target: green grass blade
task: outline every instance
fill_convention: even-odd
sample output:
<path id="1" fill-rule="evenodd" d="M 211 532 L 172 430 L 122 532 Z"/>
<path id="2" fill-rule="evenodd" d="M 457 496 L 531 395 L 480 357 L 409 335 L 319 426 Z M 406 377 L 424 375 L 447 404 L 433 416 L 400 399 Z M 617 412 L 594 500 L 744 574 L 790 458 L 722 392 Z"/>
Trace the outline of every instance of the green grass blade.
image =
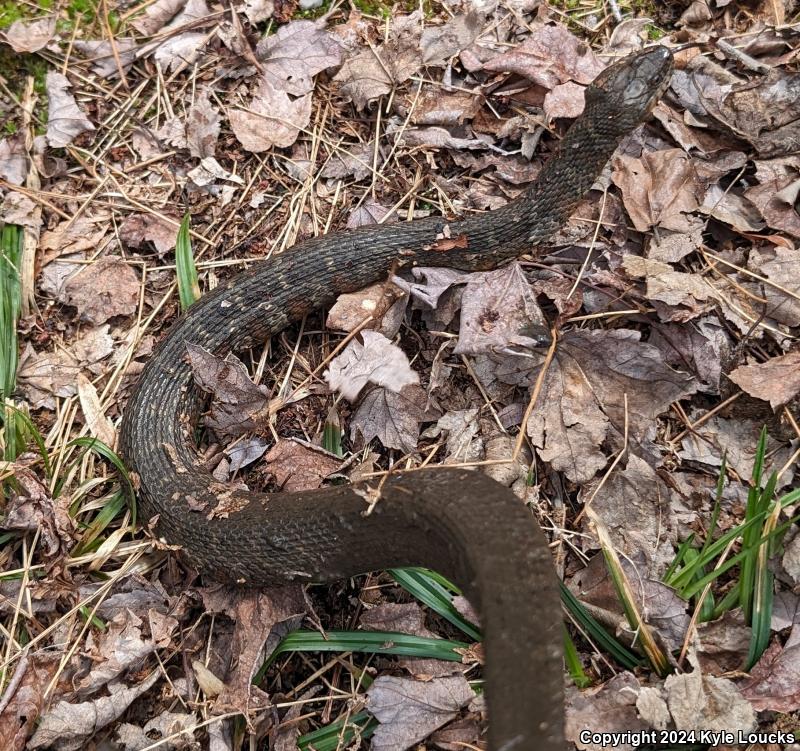
<path id="1" fill-rule="evenodd" d="M 181 307 L 183 311 L 187 310 L 190 306 L 200 298 L 201 294 L 198 277 L 192 250 L 190 235 L 190 216 L 187 212 L 182 221 L 177 236 L 175 253 L 177 282 Z"/>
<path id="2" fill-rule="evenodd" d="M 19 270 L 22 256 L 23 233 L 19 225 L 5 224 L 0 231 L 0 402 L 10 397 L 16 386 L 16 375 L 18 359 L 17 325 L 21 308 L 21 279 Z"/>
<path id="3" fill-rule="evenodd" d="M 668 584 L 671 584 L 671 580 L 679 566 L 684 565 L 689 551 L 694 540 L 695 533 L 691 533 L 684 542 L 680 545 L 676 554 L 663 577 L 663 581 Z"/>
<path id="4" fill-rule="evenodd" d="M 26 449 L 28 440 L 33 440 L 42 458 L 44 468 L 47 479 L 51 479 L 53 470 L 49 452 L 46 446 L 44 438 L 31 419 L 29 415 L 17 407 L 7 403 L 6 406 L 7 411 L 13 414 L 16 429 Z"/>
<path id="5" fill-rule="evenodd" d="M 688 600 L 704 588 L 706 584 L 714 580 L 750 555 L 750 551 L 745 550 L 726 560 L 723 564 L 683 590 L 680 595 Z M 759 541 L 765 542 L 785 533 L 793 524 L 800 520 L 800 513 L 786 522 L 779 526 Z M 740 589 L 744 586 L 741 577 L 738 583 Z"/>
<path id="6" fill-rule="evenodd" d="M 419 568 L 390 569 L 388 573 L 405 589 L 421 602 L 450 622 L 475 641 L 482 641 L 482 635 L 478 627 L 464 618 L 453 605 L 453 596 L 445 587 L 432 577 L 427 570 Z"/>
<path id="7" fill-rule="evenodd" d="M 279 655 L 288 652 L 352 652 L 438 659 L 457 662 L 462 661 L 462 651 L 469 648 L 469 644 L 452 640 L 417 636 L 394 632 L 349 631 L 331 630 L 323 634 L 316 631 L 298 630 L 286 635 L 259 670 L 252 682 L 259 683 L 269 667 Z"/>
<path id="8" fill-rule="evenodd" d="M 135 492 L 131 478 L 124 463 L 117 453 L 112 450 L 108 445 L 96 438 L 88 436 L 84 436 L 72 440 L 66 445 L 69 447 L 75 446 L 84 448 L 92 451 L 102 458 L 111 463 L 118 472 L 121 479 L 126 501 L 127 501 L 131 510 L 132 518 L 132 525 L 135 526 L 136 522 L 136 513 Z M 54 495 L 58 495 L 57 491 Z"/>
<path id="9" fill-rule="evenodd" d="M 621 644 L 611 636 L 607 632 L 587 610 L 563 582 L 560 582 L 561 599 L 563 604 L 581 630 L 585 632 L 595 645 L 609 655 L 618 663 L 631 671 L 643 663 L 636 655 Z"/>
<path id="10" fill-rule="evenodd" d="M 328 412 L 324 425 L 322 440 L 322 447 L 326 450 L 335 455 L 340 457 L 344 456 L 342 441 L 342 436 L 341 423 L 336 405 L 333 405 Z"/>
<path id="11" fill-rule="evenodd" d="M 91 551 L 93 544 L 126 506 L 127 502 L 124 492 L 121 491 L 114 494 L 104 506 L 100 510 L 91 522 L 85 529 L 80 541 L 71 554 L 75 557 Z"/>
<path id="12" fill-rule="evenodd" d="M 591 681 L 585 673 L 577 650 L 568 630 L 564 626 L 563 631 L 563 636 L 565 663 L 574 684 L 581 689 L 586 688 L 591 685 Z"/>
<path id="13" fill-rule="evenodd" d="M 357 735 L 363 739 L 370 738 L 378 724 L 377 720 L 367 712 L 361 712 L 351 717 L 339 719 L 327 726 L 301 736 L 296 740 L 300 751 L 339 751 L 348 747 Z"/>
<path id="14" fill-rule="evenodd" d="M 721 506 L 722 497 L 724 490 L 725 481 L 727 466 L 727 452 L 724 452 L 722 457 L 715 494 L 715 502 L 710 523 L 708 528 L 703 546 L 701 550 L 701 555 L 706 552 L 712 541 L 718 522 Z"/>

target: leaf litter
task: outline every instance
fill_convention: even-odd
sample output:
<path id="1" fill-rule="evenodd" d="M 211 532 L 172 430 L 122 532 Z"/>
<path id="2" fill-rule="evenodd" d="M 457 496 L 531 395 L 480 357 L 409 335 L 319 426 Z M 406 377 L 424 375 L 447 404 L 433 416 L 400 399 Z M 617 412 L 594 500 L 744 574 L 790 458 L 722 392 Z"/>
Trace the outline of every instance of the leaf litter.
<path id="1" fill-rule="evenodd" d="M 784 490 L 796 487 L 800 278 L 799 21 L 791 3 L 765 3 L 737 16 L 726 3 L 693 3 L 682 15 L 660 8 L 651 19 L 622 7 L 622 22 L 589 3 L 552 7 L 530 2 L 444 3 L 378 15 L 326 5 L 316 18 L 298 18 L 295 2 L 250 2 L 232 10 L 204 0 L 160 0 L 134 9 L 110 1 L 114 26 L 97 17 L 71 27 L 66 11 L 24 17 L 6 28 L 1 44 L 46 66 L 38 88 L 12 76 L 2 97 L 10 126 L 0 141 L 3 220 L 27 228 L 30 307 L 19 322 L 20 359 L 14 401 L 43 436 L 50 463 L 30 451 L 0 465 L 5 495 L 0 609 L 6 630 L 0 727 L 13 748 L 83 748 L 112 733 L 119 747 L 232 748 L 237 713 L 254 743 L 270 737 L 279 748 L 296 749 L 299 735 L 368 709 L 380 724 L 360 748 L 407 749 L 428 739 L 442 749 L 481 745 L 486 716 L 463 665 L 423 659 L 373 660 L 363 655 L 281 658 L 256 688 L 250 682 L 282 635 L 302 624 L 313 629 L 360 628 L 465 638 L 380 573 L 320 590 L 211 591 L 133 525 L 111 467 L 72 438 L 113 442 L 127 395 L 153 344 L 177 314 L 173 253 L 181 214 L 190 212 L 193 248 L 203 289 L 309 235 L 372 223 L 497 208 L 519 194 L 583 104 L 583 88 L 611 61 L 658 32 L 666 43 L 699 42 L 677 53 L 676 73 L 652 120 L 628 137 L 573 218 L 548 247 L 500 270 L 477 273 L 425 268 L 339 301 L 325 323 L 317 315 L 266 345 L 225 359 L 189 347 L 197 383 L 210 394 L 201 454 L 220 482 L 287 491 L 426 464 L 506 461 L 494 475 L 513 487 L 544 523 L 566 584 L 623 643 L 637 647 L 583 510 L 587 504 L 608 529 L 645 620 L 676 661 L 688 644 L 688 659 L 666 680 L 644 667 L 625 673 L 572 631 L 591 689 L 569 688 L 566 727 L 574 742 L 580 729 L 785 729 L 798 712 L 797 535 L 773 549 L 777 572 L 770 643 L 748 675 L 742 672 L 752 632 L 740 608 L 705 621 L 662 580 L 680 542 L 707 534 L 718 467 L 728 465 L 717 536 L 741 522 L 761 425 L 768 425 L 767 462 Z M 736 582 L 723 575 L 713 590 L 721 598 Z"/>

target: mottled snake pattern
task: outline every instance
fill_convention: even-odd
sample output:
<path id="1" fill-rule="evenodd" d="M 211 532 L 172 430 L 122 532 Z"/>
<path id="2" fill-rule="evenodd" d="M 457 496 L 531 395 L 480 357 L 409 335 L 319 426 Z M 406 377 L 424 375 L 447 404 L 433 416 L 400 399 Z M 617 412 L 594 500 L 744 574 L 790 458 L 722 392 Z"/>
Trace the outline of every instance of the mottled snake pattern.
<path id="1" fill-rule="evenodd" d="M 666 47 L 654 45 L 608 66 L 585 91 L 586 107 L 523 196 L 501 208 L 459 220 L 431 217 L 406 223 L 376 225 L 307 240 L 226 281 L 195 303 L 170 331 L 146 365 L 123 414 L 121 450 L 136 479 L 140 514 L 167 543 L 179 546 L 192 563 L 210 578 L 254 587 L 299 582 L 328 582 L 368 571 L 401 566 L 427 566 L 457 582 L 479 612 L 485 636 L 489 747 L 494 751 L 551 751 L 564 748 L 562 634 L 559 592 L 547 544 L 529 509 L 509 490 L 479 472 L 455 468 L 426 469 L 390 477 L 380 488 L 380 499 L 367 516 L 365 498 L 350 487 L 332 486 L 310 491 L 262 494 L 216 483 L 199 458 L 192 436 L 203 402 L 186 359 L 186 343 L 195 343 L 220 356 L 265 340 L 299 318 L 333 302 L 339 294 L 354 291 L 387 277 L 391 270 L 416 265 L 478 270 L 492 268 L 534 249 L 564 225 L 624 137 L 645 120 L 670 81 L 673 57 Z"/>

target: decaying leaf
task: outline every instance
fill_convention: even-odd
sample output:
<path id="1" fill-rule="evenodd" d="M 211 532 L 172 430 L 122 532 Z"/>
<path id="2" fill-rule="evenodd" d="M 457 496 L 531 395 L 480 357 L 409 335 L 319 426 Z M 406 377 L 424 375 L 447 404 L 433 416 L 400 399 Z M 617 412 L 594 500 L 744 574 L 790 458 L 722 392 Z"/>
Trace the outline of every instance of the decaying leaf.
<path id="1" fill-rule="evenodd" d="M 590 83 L 604 67 L 598 60 L 588 45 L 568 31 L 566 27 L 559 24 L 538 26 L 522 44 L 483 63 L 483 69 L 491 71 L 510 71 L 521 75 L 549 90 L 566 81 L 573 81 L 584 85 Z"/>
<path id="2" fill-rule="evenodd" d="M 371 383 L 399 393 L 404 387 L 419 383 L 419 375 L 412 369 L 405 353 L 380 333 L 366 330 L 362 332 L 363 344 L 353 339 L 343 352 L 331 361 L 329 369 L 323 374 L 331 389 L 340 393 L 349 401 L 354 401 L 365 386 Z"/>
<path id="3" fill-rule="evenodd" d="M 139 280 L 134 270 L 120 258 L 108 257 L 83 267 L 64 283 L 64 297 L 67 304 L 76 307 L 81 318 L 95 324 L 101 324 L 113 317 L 133 315 L 138 306 L 140 289 Z"/>
<path id="4" fill-rule="evenodd" d="M 398 392 L 380 387 L 373 388 L 363 396 L 350 420 L 350 433 L 354 439 L 360 434 L 364 442 L 368 443 L 374 438 L 378 438 L 382 445 L 388 448 L 397 448 L 408 452 L 416 450 L 422 421 L 433 419 L 432 411 L 428 405 L 428 399 L 423 389 L 416 385 L 410 385 Z"/>
<path id="5" fill-rule="evenodd" d="M 234 436 L 242 435 L 256 429 L 263 423 L 269 400 L 269 390 L 264 386 L 258 386 L 251 380 L 243 363 L 232 353 L 223 358 L 214 355 L 198 345 L 187 343 L 187 350 L 195 381 L 203 390 L 213 395 L 210 412 L 206 417 L 206 425 L 223 434 Z"/>
<path id="6" fill-rule="evenodd" d="M 56 19 L 53 15 L 28 22 L 18 20 L 14 21 L 7 29 L 4 34 L 5 40 L 16 53 L 33 53 L 45 47 L 54 35 L 56 28 Z"/>
<path id="7" fill-rule="evenodd" d="M 750 673 L 750 678 L 745 680 L 740 686 L 742 694 L 757 711 L 767 710 L 786 713 L 795 712 L 800 706 L 800 628 L 795 624 L 784 646 L 777 641 L 770 645 Z"/>
<path id="8" fill-rule="evenodd" d="M 525 346 L 538 344 L 525 335 L 526 330 L 536 326 L 544 327 L 546 323 L 533 291 L 519 264 L 512 264 L 497 270 L 475 274 L 469 277 L 461 299 L 461 324 L 455 354 L 468 354 L 488 353 L 505 350 L 514 345 Z"/>
<path id="9" fill-rule="evenodd" d="M 124 751 L 136 751 L 164 740 L 170 738 L 164 747 L 177 751 L 198 751 L 202 747 L 196 740 L 192 729 L 200 724 L 199 718 L 192 713 L 165 711 L 146 721 L 142 727 L 129 723 L 121 723 L 116 732 L 116 738 L 122 746 Z"/>
<path id="10" fill-rule="evenodd" d="M 575 744 L 577 748 L 588 751 L 604 751 L 605 746 L 580 741 L 580 732 L 590 727 L 593 733 L 600 732 L 634 731 L 647 728 L 647 724 L 640 719 L 636 710 L 636 701 L 639 690 L 639 683 L 632 673 L 622 672 L 597 688 L 582 692 L 572 687 L 568 689 L 566 697 L 566 723 L 565 732 L 567 739 Z M 631 744 L 622 744 L 617 747 L 633 751 Z"/>
<path id="11" fill-rule="evenodd" d="M 95 130 L 94 126 L 78 106 L 73 95 L 68 92 L 70 84 L 66 77 L 60 73 L 51 70 L 47 73 L 46 84 L 48 99 L 48 109 L 47 140 L 50 146 L 55 148 L 68 146 L 81 133 Z"/>
<path id="12" fill-rule="evenodd" d="M 28 157 L 25 149 L 24 138 L 21 134 L 0 139 L 0 176 L 13 185 L 22 185 L 25 181 L 28 169 Z"/>
<path id="13" fill-rule="evenodd" d="M 694 671 L 667 676 L 664 685 L 666 700 L 676 728 L 680 730 L 688 730 L 700 728 L 716 731 L 725 730 L 729 732 L 747 732 L 755 728 L 756 716 L 753 706 L 744 698 L 734 682 L 729 679 L 703 675 L 695 657 L 690 649 L 689 660 L 694 667 Z"/>
<path id="14" fill-rule="evenodd" d="M 38 530 L 40 543 L 44 548 L 47 556 L 50 560 L 65 555 L 74 542 L 75 523 L 69 513 L 69 498 L 62 496 L 54 500 L 32 471 L 21 465 L 14 466 L 13 475 L 18 487 L 11 491 L 11 500 L 6 510 L 2 525 L 4 529 L 34 532 Z"/>
<path id="15" fill-rule="evenodd" d="M 218 698 L 214 708 L 219 712 L 234 711 L 249 717 L 253 711 L 263 710 L 268 704 L 268 698 L 262 690 L 252 684 L 253 675 L 260 666 L 263 652 L 269 653 L 287 632 L 297 628 L 307 608 L 301 587 L 295 585 L 286 587 L 257 590 L 246 590 L 229 587 L 203 590 L 202 595 L 207 610 L 218 613 L 223 612 L 234 621 L 235 627 L 231 649 L 238 659 L 224 678 L 225 688 Z"/>
<path id="16" fill-rule="evenodd" d="M 391 338 L 396 335 L 401 325 L 408 298 L 398 286 L 389 280 L 377 283 L 355 293 L 343 294 L 338 297 L 336 303 L 330 308 L 326 321 L 326 327 L 335 330 L 350 332 L 362 327 L 380 332 L 384 337 Z"/>
<path id="17" fill-rule="evenodd" d="M 92 72 L 96 75 L 103 78 L 114 78 L 119 76 L 120 65 L 125 72 L 132 66 L 136 59 L 136 52 L 139 46 L 136 40 L 132 38 L 115 38 L 113 45 L 108 40 L 75 40 L 74 45 L 77 50 L 92 61 Z"/>
<path id="18" fill-rule="evenodd" d="M 40 714 L 45 704 L 45 691 L 59 667 L 60 655 L 43 650 L 39 650 L 30 655 L 24 654 L 14 665 L 11 685 L 16 682 L 17 686 L 13 694 L 7 696 L 8 701 L 0 714 L 0 736 L 4 740 L 6 751 L 23 751 L 26 747 L 26 740 L 33 732 Z"/>
<path id="19" fill-rule="evenodd" d="M 618 329 L 604 331 L 574 330 L 565 336 L 545 379 L 540 398 L 541 409 L 533 412 L 526 427 L 542 459 L 577 482 L 587 482 L 607 462 L 601 447 L 604 441 L 611 439 L 612 444 L 618 444 L 627 420 L 630 441 L 642 441 L 653 428 L 655 420 L 672 402 L 693 393 L 697 387 L 694 379 L 665 365 L 658 350 L 651 345 L 640 341 L 639 332 Z M 621 394 L 627 395 L 627 415 L 624 402 L 619 398 Z"/>
<path id="20" fill-rule="evenodd" d="M 292 99 L 284 92 L 276 88 L 266 76 L 260 82 L 250 103 L 247 107 L 228 110 L 228 116 L 232 130 L 239 141 L 248 151 L 258 153 L 277 147 L 287 147 L 293 144 L 301 131 L 305 129 L 310 121 L 312 101 L 311 96 L 307 95 Z"/>
<path id="21" fill-rule="evenodd" d="M 691 220 L 691 213 L 700 205 L 704 192 L 692 160 L 682 149 L 667 149 L 662 151 L 644 152 L 640 158 L 618 155 L 614 157 L 612 178 L 621 191 L 626 209 L 637 231 L 646 231 L 656 226 L 678 232 L 691 232 L 697 223 Z"/>
<path id="22" fill-rule="evenodd" d="M 37 729 L 26 748 L 31 750 L 52 748 L 58 751 L 77 751 L 86 747 L 87 740 L 96 732 L 120 717 L 137 698 L 149 690 L 162 676 L 160 670 L 154 670 L 140 683 L 129 687 L 119 681 L 109 685 L 109 694 L 85 702 L 75 703 L 60 701 L 43 715 Z"/>
<path id="23" fill-rule="evenodd" d="M 440 65 L 444 63 L 451 57 L 472 44 L 480 33 L 484 17 L 478 12 L 473 10 L 468 13 L 454 16 L 451 20 L 439 27 L 428 26 L 423 30 L 420 44 L 423 62 L 427 65 Z"/>
<path id="24" fill-rule="evenodd" d="M 422 63 L 419 50 L 422 31 L 421 16 L 419 10 L 409 15 L 395 18 L 391 26 L 389 40 L 378 47 L 371 47 L 347 58 L 334 78 L 336 82 L 340 83 L 342 96 L 351 99 L 358 109 L 363 109 L 370 101 L 387 93 L 391 90 L 392 85 L 402 83 L 417 72 Z"/>
<path id="25" fill-rule="evenodd" d="M 265 37 L 259 42 L 256 53 L 262 63 L 264 74 L 276 90 L 298 97 L 303 96 L 314 89 L 313 76 L 329 68 L 338 66 L 341 60 L 341 47 L 334 37 L 324 29 L 324 24 L 303 20 L 297 20 L 278 27 L 276 33 Z"/>
<path id="26" fill-rule="evenodd" d="M 591 507 L 608 528 L 616 548 L 632 559 L 641 554 L 648 563 L 649 574 L 661 575 L 674 556 L 674 548 L 677 538 L 676 516 L 674 507 L 675 495 L 647 462 L 634 455 L 630 455 L 626 467 L 613 473 L 600 488 L 595 483 L 585 486 L 584 491 L 591 500 Z"/>
<path id="27" fill-rule="evenodd" d="M 319 488 L 325 477 L 336 471 L 343 464 L 340 458 L 317 446 L 296 440 L 280 439 L 265 457 L 270 472 L 274 475 L 281 490 L 293 491 Z"/>
<path id="28" fill-rule="evenodd" d="M 472 700 L 474 694 L 465 678 L 461 675 L 433 679 L 425 683 L 407 678 L 384 676 L 377 678 L 367 691 L 369 710 L 380 722 L 372 739 L 372 746 L 375 751 L 404 751 L 456 716 L 457 712 Z"/>
<path id="29" fill-rule="evenodd" d="M 800 349 L 784 355 L 772 358 L 763 363 L 740 366 L 730 373 L 730 379 L 751 396 L 768 401 L 774 410 L 787 403 L 800 393 Z"/>
<path id="30" fill-rule="evenodd" d="M 178 229 L 178 223 L 166 221 L 158 216 L 147 214 L 131 214 L 120 224 L 119 231 L 120 239 L 130 248 L 142 248 L 146 242 L 152 242 L 159 255 L 164 255 L 175 247 Z"/>
<path id="31" fill-rule="evenodd" d="M 191 155 L 201 158 L 214 156 L 217 139 L 219 135 L 221 119 L 218 110 L 214 108 L 210 100 L 208 89 L 203 89 L 198 95 L 187 114 L 186 133 L 187 144 Z"/>

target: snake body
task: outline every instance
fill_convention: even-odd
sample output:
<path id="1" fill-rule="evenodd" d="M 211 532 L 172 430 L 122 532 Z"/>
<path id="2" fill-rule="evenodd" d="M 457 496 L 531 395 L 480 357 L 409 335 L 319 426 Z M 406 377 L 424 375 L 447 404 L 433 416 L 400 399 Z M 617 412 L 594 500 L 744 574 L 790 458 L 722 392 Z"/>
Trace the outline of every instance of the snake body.
<path id="1" fill-rule="evenodd" d="M 186 343 L 198 344 L 219 356 L 264 340 L 313 310 L 331 304 L 339 294 L 354 291 L 381 279 L 399 265 L 446 266 L 469 270 L 489 269 L 530 250 L 562 227 L 625 135 L 645 120 L 669 81 L 673 56 L 659 45 L 637 53 L 605 69 L 586 90 L 586 106 L 536 180 L 520 198 L 499 209 L 456 221 L 432 217 L 407 223 L 373 226 L 307 240 L 236 276 L 203 297 L 173 327 L 145 367 L 123 416 L 120 446 L 137 484 L 140 513 L 166 542 L 180 546 L 194 565 L 214 579 L 254 586 L 282 584 L 289 581 L 326 582 L 373 570 L 412 565 L 431 567 L 459 584 L 480 613 L 485 634 L 489 743 L 492 751 L 551 751 L 564 748 L 560 599 L 547 544 L 529 510 L 507 489 L 477 471 L 438 468 L 392 477 L 380 487 L 380 499 L 368 516 L 363 492 L 337 486 L 310 491 L 263 494 L 231 488 L 216 482 L 203 466 L 192 443 L 193 427 L 203 403 L 186 360 Z"/>

